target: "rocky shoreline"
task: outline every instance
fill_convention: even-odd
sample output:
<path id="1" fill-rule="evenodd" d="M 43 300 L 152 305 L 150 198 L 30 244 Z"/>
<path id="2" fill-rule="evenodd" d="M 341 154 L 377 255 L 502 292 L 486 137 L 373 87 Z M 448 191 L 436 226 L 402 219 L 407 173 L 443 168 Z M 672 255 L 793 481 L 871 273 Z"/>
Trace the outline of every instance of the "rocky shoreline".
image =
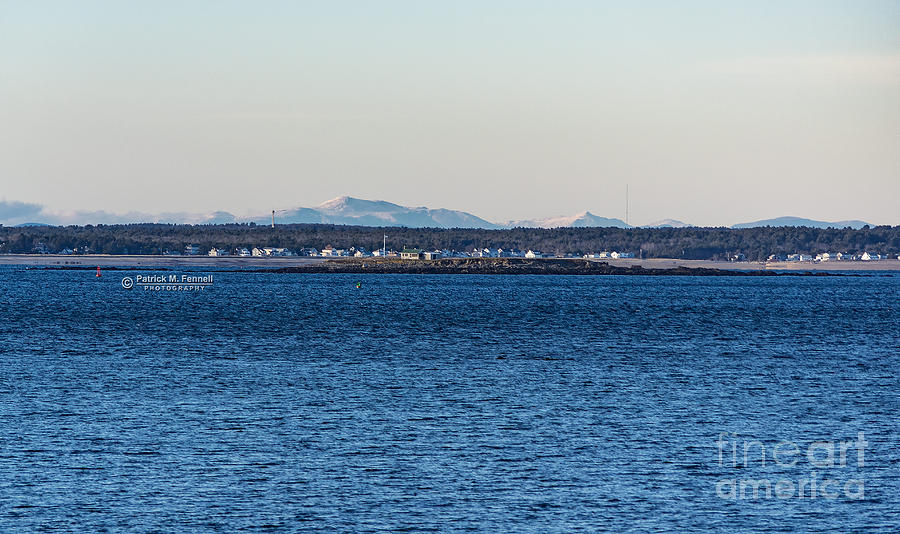
<path id="1" fill-rule="evenodd" d="M 258 271 L 272 273 L 337 273 L 360 274 L 466 274 L 489 275 L 569 275 L 690 276 L 834 276 L 830 273 L 797 271 L 789 273 L 759 270 L 731 270 L 681 267 L 660 269 L 649 269 L 636 265 L 628 267 L 614 266 L 607 263 L 577 259 L 472 258 L 450 258 L 434 260 L 409 260 L 369 258 L 335 259 L 310 265 L 263 269 Z"/>
<path id="2" fill-rule="evenodd" d="M 449 258 L 434 260 L 403 260 L 396 258 L 323 258 L 296 265 L 277 267 L 268 267 L 257 265 L 239 268 L 230 265 L 224 268 L 196 265 L 155 265 L 151 262 L 146 265 L 106 265 L 101 268 L 105 271 L 202 271 L 255 273 L 344 274 L 463 274 L 486 275 L 610 275 L 633 276 L 862 276 L 858 274 L 796 270 L 790 271 L 721 269 L 706 267 L 686 267 L 646 268 L 639 265 L 624 266 L 582 259 L 469 258 Z M 45 265 L 41 266 L 26 266 L 25 269 L 54 270 L 95 270 L 95 265 Z"/>

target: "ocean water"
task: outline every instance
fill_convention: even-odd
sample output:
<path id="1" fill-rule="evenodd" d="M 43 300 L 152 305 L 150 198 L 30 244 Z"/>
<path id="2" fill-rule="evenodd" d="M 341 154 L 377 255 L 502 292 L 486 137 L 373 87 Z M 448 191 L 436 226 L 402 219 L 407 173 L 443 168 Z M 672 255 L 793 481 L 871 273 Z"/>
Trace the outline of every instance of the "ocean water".
<path id="1" fill-rule="evenodd" d="M 575 532 L 896 532 L 900 526 L 900 276 L 739 278 L 697 277 L 302 275 L 217 272 L 202 292 L 123 289 L 121 279 L 153 271 L 107 271 L 98 280 L 91 271 L 52 271 L 2 267 L 0 283 L 0 532 L 62 531 Z"/>

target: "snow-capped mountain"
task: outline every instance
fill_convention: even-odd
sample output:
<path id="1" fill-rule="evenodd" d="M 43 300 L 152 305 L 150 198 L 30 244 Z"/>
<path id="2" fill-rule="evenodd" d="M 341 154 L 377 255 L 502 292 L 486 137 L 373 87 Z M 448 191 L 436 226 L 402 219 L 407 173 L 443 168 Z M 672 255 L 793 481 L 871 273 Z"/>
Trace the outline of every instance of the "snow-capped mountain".
<path id="1" fill-rule="evenodd" d="M 584 211 L 570 216 L 565 216 L 544 218 L 512 221 L 505 225 L 509 227 L 555 228 L 563 227 L 607 227 L 628 228 L 632 227 L 619 219 L 596 216 L 588 211 Z"/>
<path id="2" fill-rule="evenodd" d="M 276 210 L 275 217 L 276 224 L 309 223 L 370 226 L 384 226 L 497 229 L 518 227 L 537 228 L 600 227 L 632 228 L 620 219 L 598 216 L 586 211 L 567 216 L 515 220 L 500 224 L 491 222 L 467 212 L 442 208 L 408 207 L 381 200 L 369 200 L 342 196 L 311 207 L 300 207 Z M 239 216 L 223 211 L 204 213 L 171 212 L 155 213 L 130 212 L 126 213 L 113 213 L 105 211 L 56 211 L 48 209 L 40 204 L 0 200 L 0 224 L 9 226 L 22 225 L 69 225 L 147 223 L 202 224 L 254 223 L 267 225 L 271 223 L 271 212 L 262 210 L 254 215 Z M 817 228 L 839 228 L 850 227 L 856 229 L 872 224 L 857 220 L 830 222 L 794 217 L 779 218 L 736 224 L 731 228 L 744 228 L 774 226 L 805 226 Z M 676 219 L 663 219 L 646 225 L 641 228 L 680 228 L 694 226 Z"/>
<path id="3" fill-rule="evenodd" d="M 276 213 L 276 222 L 287 223 L 313 223 L 378 226 L 432 227 L 447 228 L 481 228 L 494 229 L 500 226 L 466 212 L 446 209 L 430 209 L 426 207 L 407 207 L 384 201 L 375 201 L 343 196 L 325 202 L 313 208 L 298 208 Z M 259 223 L 266 223 L 262 220 L 255 220 Z"/>
<path id="4" fill-rule="evenodd" d="M 640 226 L 643 228 L 681 228 L 692 227 L 695 226 L 690 224 L 679 220 L 671 219 L 663 219 Z"/>

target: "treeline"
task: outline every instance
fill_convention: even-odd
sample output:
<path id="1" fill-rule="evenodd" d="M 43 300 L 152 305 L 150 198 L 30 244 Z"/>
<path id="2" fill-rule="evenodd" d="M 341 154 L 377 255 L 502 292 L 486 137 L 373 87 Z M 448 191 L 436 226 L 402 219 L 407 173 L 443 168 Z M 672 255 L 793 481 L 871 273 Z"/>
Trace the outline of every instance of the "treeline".
<path id="1" fill-rule="evenodd" d="M 167 251 L 182 252 L 187 244 L 198 244 L 203 254 L 212 247 L 230 250 L 239 247 L 283 247 L 296 250 L 305 247 L 323 248 L 328 245 L 338 248 L 360 247 L 370 250 L 381 248 L 383 235 L 388 234 L 388 248 L 398 249 L 408 247 L 470 251 L 475 247 L 531 250 L 559 254 L 582 254 L 604 251 L 625 251 L 644 256 L 695 259 L 722 259 L 742 253 L 748 260 L 765 260 L 770 254 L 815 253 L 826 252 L 900 254 L 900 227 L 881 226 L 857 230 L 792 227 L 733 229 L 723 228 L 660 228 L 656 229 L 574 228 L 541 229 L 519 228 L 504 230 L 372 227 L 314 224 L 286 224 L 273 227 L 252 224 L 199 225 L 145 224 L 69 226 L 0 227 L 0 253 L 31 253 L 43 246 L 48 252 L 57 253 L 64 249 L 109 254 L 162 254 Z"/>

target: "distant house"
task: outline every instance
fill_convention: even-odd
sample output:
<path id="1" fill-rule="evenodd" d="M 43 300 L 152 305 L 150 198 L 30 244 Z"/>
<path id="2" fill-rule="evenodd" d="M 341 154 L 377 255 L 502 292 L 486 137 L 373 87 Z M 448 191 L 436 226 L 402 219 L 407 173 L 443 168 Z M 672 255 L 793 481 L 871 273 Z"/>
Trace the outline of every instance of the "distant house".
<path id="1" fill-rule="evenodd" d="M 813 256 L 809 254 L 790 254 L 786 256 L 786 261 L 793 262 L 821 261 L 822 255 Z M 841 256 L 845 259 L 848 258 L 845 256 Z"/>
<path id="2" fill-rule="evenodd" d="M 285 248 L 277 247 L 264 247 L 261 251 L 261 255 L 271 257 L 292 256 L 293 252 Z"/>
<path id="3" fill-rule="evenodd" d="M 434 260 L 438 259 L 442 257 L 442 252 L 436 250 L 434 251 L 428 251 L 422 252 L 422 259 L 427 260 Z"/>
<path id="4" fill-rule="evenodd" d="M 423 250 L 415 248 L 412 249 L 408 248 L 404 248 L 400 253 L 401 259 L 408 260 L 414 260 L 423 259 Z"/>
<path id="5" fill-rule="evenodd" d="M 261 257 L 266 255 L 265 250 L 257 247 L 254 247 L 251 252 L 252 256 L 257 257 Z"/>
<path id="6" fill-rule="evenodd" d="M 543 256 L 541 252 L 537 251 L 528 250 L 525 254 L 525 256 L 524 257 L 529 259 L 542 258 Z"/>
<path id="7" fill-rule="evenodd" d="M 609 254 L 612 259 L 620 259 L 633 258 L 635 257 L 634 253 L 630 252 L 615 252 L 615 251 Z"/>
<path id="8" fill-rule="evenodd" d="M 473 248 L 473 252 L 469 255 L 472 257 L 489 257 L 494 258 L 501 257 L 502 249 L 482 248 Z"/>
<path id="9" fill-rule="evenodd" d="M 200 249 L 199 245 L 194 244 L 190 244 L 185 247 L 185 254 L 188 255 L 196 255 L 200 253 Z"/>
<path id="10" fill-rule="evenodd" d="M 247 257 L 251 256 L 251 252 L 247 249 L 245 248 L 239 248 L 235 250 L 235 255 L 242 257 Z"/>
<path id="11" fill-rule="evenodd" d="M 59 254 L 64 255 L 70 255 L 74 253 L 73 249 L 67 248 L 63 248 L 59 253 Z"/>
<path id="12" fill-rule="evenodd" d="M 227 251 L 223 249 L 211 248 L 209 252 L 208 251 L 208 256 L 216 257 L 227 256 L 228 252 Z"/>
<path id="13" fill-rule="evenodd" d="M 864 252 L 860 257 L 861 262 L 862 261 L 878 261 L 882 259 L 880 255 L 878 254 L 871 254 L 868 252 Z"/>

